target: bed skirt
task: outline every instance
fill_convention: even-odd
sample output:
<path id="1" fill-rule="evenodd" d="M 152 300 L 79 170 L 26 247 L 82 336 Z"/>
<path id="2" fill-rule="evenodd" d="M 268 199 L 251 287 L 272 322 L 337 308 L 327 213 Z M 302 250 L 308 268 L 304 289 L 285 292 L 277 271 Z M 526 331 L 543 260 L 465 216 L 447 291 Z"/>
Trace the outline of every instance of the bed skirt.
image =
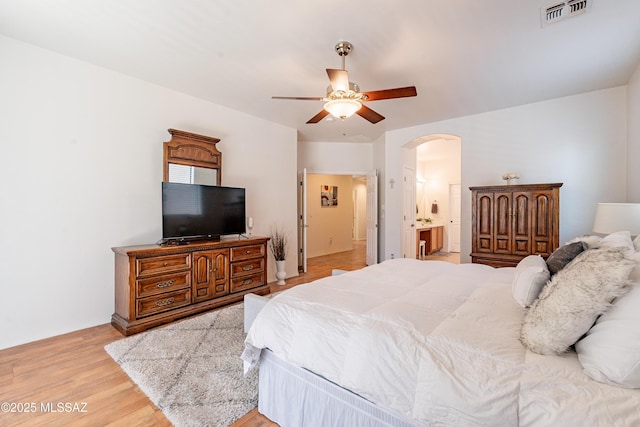
<path id="1" fill-rule="evenodd" d="M 294 366 L 284 361 L 270 351 L 265 349 L 261 355 L 259 373 L 259 412 L 283 427 L 320 426 L 379 426 L 414 427 L 418 425 L 394 412 L 377 406 L 369 401 L 305 369 Z"/>

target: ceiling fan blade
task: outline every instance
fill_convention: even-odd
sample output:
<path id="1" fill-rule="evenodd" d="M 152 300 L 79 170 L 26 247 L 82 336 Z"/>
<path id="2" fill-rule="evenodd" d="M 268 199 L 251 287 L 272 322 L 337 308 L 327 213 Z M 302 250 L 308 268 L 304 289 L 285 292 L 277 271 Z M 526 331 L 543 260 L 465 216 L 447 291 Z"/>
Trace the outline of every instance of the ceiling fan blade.
<path id="1" fill-rule="evenodd" d="M 306 122 L 308 124 L 314 124 L 319 122 L 330 113 L 323 109 L 317 114 Z"/>
<path id="2" fill-rule="evenodd" d="M 379 122 L 380 121 L 385 119 L 385 117 L 364 105 L 362 105 L 362 107 L 355 113 L 357 114 L 370 122 L 374 124 Z"/>
<path id="3" fill-rule="evenodd" d="M 279 99 L 298 100 L 307 100 L 320 101 L 324 100 L 324 98 L 318 97 L 286 97 L 276 96 L 272 96 L 272 99 Z"/>
<path id="4" fill-rule="evenodd" d="M 343 91 L 345 92 L 349 90 L 349 85 L 348 74 L 346 70 L 336 69 L 326 69 L 333 91 Z"/>
<path id="5" fill-rule="evenodd" d="M 362 94 L 366 96 L 366 101 L 371 101 L 389 99 L 407 97 L 412 97 L 417 95 L 417 92 L 415 86 L 406 87 L 398 88 L 382 90 L 366 92 Z"/>

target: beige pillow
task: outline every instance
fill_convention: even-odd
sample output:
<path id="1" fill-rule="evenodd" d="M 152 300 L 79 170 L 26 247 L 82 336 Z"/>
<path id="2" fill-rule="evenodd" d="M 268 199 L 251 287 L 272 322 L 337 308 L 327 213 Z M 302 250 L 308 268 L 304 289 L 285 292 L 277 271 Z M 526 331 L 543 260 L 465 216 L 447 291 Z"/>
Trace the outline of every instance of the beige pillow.
<path id="1" fill-rule="evenodd" d="M 598 247 L 603 248 L 607 248 L 620 247 L 625 249 L 627 255 L 631 255 L 635 251 L 634 244 L 631 239 L 631 235 L 629 231 L 621 231 L 613 233 L 606 236 L 599 242 Z"/>
<path id="2" fill-rule="evenodd" d="M 515 269 L 514 280 L 512 286 L 512 293 L 515 300 L 523 307 L 529 307 L 535 301 L 550 277 L 546 262 L 540 255 L 529 255 L 520 261 Z"/>

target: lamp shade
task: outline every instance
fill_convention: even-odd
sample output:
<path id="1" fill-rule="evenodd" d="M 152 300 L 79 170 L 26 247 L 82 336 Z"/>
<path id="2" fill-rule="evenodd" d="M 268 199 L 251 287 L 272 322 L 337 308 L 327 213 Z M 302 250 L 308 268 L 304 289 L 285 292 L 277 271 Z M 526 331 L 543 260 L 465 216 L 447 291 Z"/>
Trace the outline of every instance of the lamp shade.
<path id="1" fill-rule="evenodd" d="M 350 117 L 360 109 L 362 105 L 359 101 L 352 99 L 337 99 L 328 101 L 323 108 L 337 118 L 343 119 Z"/>
<path id="2" fill-rule="evenodd" d="M 640 234 L 640 203 L 598 203 L 592 232 L 604 234 L 610 234 L 619 231 L 629 231 L 632 235 L 636 235 Z"/>

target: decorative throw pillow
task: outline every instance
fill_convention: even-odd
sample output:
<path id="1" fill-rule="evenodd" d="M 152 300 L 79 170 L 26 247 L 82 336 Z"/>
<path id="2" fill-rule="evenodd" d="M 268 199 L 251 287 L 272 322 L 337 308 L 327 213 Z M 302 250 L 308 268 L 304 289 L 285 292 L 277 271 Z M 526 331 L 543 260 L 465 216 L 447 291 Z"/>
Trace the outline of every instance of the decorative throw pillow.
<path id="1" fill-rule="evenodd" d="M 515 269 L 514 280 L 512 286 L 512 293 L 515 300 L 523 307 L 528 307 L 536 300 L 542 289 L 549 279 L 550 275 L 545 261 L 540 255 L 529 255 L 521 260 L 517 265 Z"/>
<path id="2" fill-rule="evenodd" d="M 558 272 L 577 256 L 585 250 L 585 246 L 580 240 L 575 242 L 566 244 L 559 247 L 548 257 L 546 262 L 549 271 L 552 276 Z"/>
<path id="3" fill-rule="evenodd" d="M 553 276 L 524 317 L 520 338 L 523 344 L 532 351 L 541 354 L 558 354 L 564 352 L 591 328 L 597 317 L 607 309 L 613 299 L 624 294 L 627 290 L 628 277 L 636 262 L 624 257 L 624 248 L 599 248 L 589 250 L 579 255 L 563 269 Z"/>
<path id="4" fill-rule="evenodd" d="M 577 242 L 583 242 L 583 246 L 585 250 L 590 249 L 597 247 L 602 239 L 602 236 L 592 235 L 586 235 L 577 237 L 570 240 L 565 243 L 566 244 Z"/>
<path id="5" fill-rule="evenodd" d="M 634 244 L 631 239 L 630 231 L 619 231 L 608 235 L 603 238 L 597 246 L 602 248 L 609 247 L 620 247 L 624 248 L 629 256 L 635 252 Z"/>
<path id="6" fill-rule="evenodd" d="M 611 308 L 600 317 L 584 338 L 576 343 L 576 350 L 585 373 L 596 381 L 628 388 L 640 388 L 640 256 L 640 251 L 631 257 L 637 263 L 630 277 L 632 282 L 631 289 L 627 294 L 615 300 Z"/>

